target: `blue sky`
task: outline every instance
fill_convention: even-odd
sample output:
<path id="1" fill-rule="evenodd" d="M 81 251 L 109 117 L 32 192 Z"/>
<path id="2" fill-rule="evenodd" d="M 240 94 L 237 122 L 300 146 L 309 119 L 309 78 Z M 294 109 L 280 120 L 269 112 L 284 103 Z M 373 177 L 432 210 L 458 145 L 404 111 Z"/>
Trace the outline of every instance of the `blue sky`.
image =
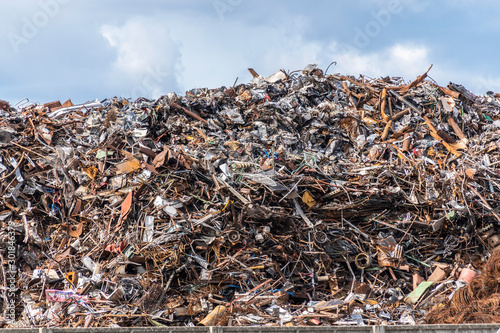
<path id="1" fill-rule="evenodd" d="M 310 63 L 317 63 L 323 70 L 333 61 L 338 62 L 328 72 L 374 77 L 399 75 L 409 82 L 434 64 L 429 76 L 443 86 L 450 81 L 462 84 L 479 95 L 489 90 L 500 92 L 500 68 L 498 59 L 500 28 L 500 1 L 452 1 L 380 0 L 334 1 L 188 0 L 145 0 L 137 1 L 115 0 L 20 0 L 1 3 L 0 38 L 0 98 L 15 103 L 25 97 L 39 103 L 70 98 L 76 103 L 116 96 L 136 98 L 140 96 L 156 98 L 171 91 L 182 93 L 191 88 L 231 86 L 237 78 L 241 84 L 252 79 L 246 68 L 252 67 L 265 77 L 281 69 L 290 70 L 301 69 Z"/>

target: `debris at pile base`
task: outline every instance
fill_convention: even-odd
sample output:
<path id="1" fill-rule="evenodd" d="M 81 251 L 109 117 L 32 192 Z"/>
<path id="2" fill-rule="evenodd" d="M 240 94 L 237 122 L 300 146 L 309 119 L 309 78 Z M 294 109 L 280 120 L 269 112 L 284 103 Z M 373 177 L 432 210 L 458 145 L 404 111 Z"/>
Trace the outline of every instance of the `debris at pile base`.
<path id="1" fill-rule="evenodd" d="M 476 96 L 454 82 L 443 88 L 427 78 L 427 72 L 408 84 L 398 78 L 369 79 L 326 74 L 311 64 L 299 74 L 281 71 L 265 79 L 254 71 L 253 82 L 228 88 L 189 90 L 184 97 L 171 93 L 156 100 L 139 99 L 135 101 L 117 98 L 74 105 L 71 100 L 14 108 L 4 101 L 0 103 L 1 244 L 3 327 L 49 326 L 54 327 L 263 325 L 268 326 L 397 324 L 498 322 L 499 265 L 500 227 L 499 197 L 500 179 L 500 102 L 498 93 Z"/>

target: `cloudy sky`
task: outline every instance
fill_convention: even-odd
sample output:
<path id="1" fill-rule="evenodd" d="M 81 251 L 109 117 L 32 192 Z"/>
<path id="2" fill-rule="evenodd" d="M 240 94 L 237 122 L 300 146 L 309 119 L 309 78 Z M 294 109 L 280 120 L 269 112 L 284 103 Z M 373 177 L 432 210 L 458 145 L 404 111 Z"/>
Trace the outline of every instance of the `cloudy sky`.
<path id="1" fill-rule="evenodd" d="M 280 69 L 291 70 L 301 69 L 310 63 L 317 63 L 323 70 L 333 61 L 337 62 L 328 72 L 374 77 L 387 76 L 402 76 L 409 82 L 427 69 L 431 63 L 435 66 L 428 75 L 443 86 L 450 81 L 463 84 L 475 93 L 483 93 L 489 90 L 500 91 L 500 65 L 498 58 L 500 27 L 500 1 L 433 0 L 359 0 L 355 1 L 241 0 L 147 0 L 136 1 L 115 0 L 22 0 L 1 2 L 0 38 L 0 98 L 14 103 L 26 97 L 35 102 L 72 99 L 76 103 L 116 96 L 136 98 L 141 96 L 156 98 L 171 91 L 183 93 L 190 88 L 230 86 L 236 81 L 246 83 L 252 78 L 246 68 L 252 67 L 265 77 Z"/>

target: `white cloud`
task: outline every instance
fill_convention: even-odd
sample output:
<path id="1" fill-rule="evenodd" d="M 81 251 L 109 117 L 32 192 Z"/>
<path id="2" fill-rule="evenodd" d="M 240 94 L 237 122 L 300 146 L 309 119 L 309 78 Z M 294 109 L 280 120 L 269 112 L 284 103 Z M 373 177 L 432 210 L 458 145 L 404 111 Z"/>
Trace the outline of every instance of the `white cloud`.
<path id="1" fill-rule="evenodd" d="M 178 90 L 177 76 L 180 68 L 180 57 L 179 44 L 173 40 L 167 26 L 160 21 L 142 17 L 135 17 L 128 20 L 123 26 L 107 25 L 101 27 L 101 34 L 108 42 L 110 46 L 116 49 L 117 55 L 112 74 L 118 79 L 116 84 L 130 91 L 122 91 L 129 96 L 159 97 L 167 91 Z"/>
<path id="2" fill-rule="evenodd" d="M 70 96 L 84 101 L 97 96 L 102 98 L 119 94 L 125 97 L 156 97 L 173 90 L 179 92 L 195 87 L 215 87 L 232 84 L 237 76 L 240 82 L 246 82 L 251 78 L 245 68 L 252 67 L 266 77 L 281 68 L 288 70 L 300 69 L 309 63 L 317 62 L 324 70 L 332 60 L 338 62 L 328 71 L 375 76 L 395 75 L 411 80 L 435 63 L 430 75 L 444 86 L 451 80 L 476 91 L 499 90 L 499 72 L 496 60 L 495 34 L 500 28 L 494 13 L 500 3 L 493 0 L 469 1 L 463 0 L 438 2 L 427 0 L 361 0 L 348 2 L 320 1 L 321 5 L 311 6 L 297 0 L 265 2 L 226 0 L 205 2 L 172 0 L 133 2 L 108 1 L 105 5 L 95 1 L 41 0 L 28 0 L 20 2 L 1 2 L 0 9 L 6 16 L 0 22 L 0 30 L 4 32 L 0 42 L 2 63 L 9 64 L 1 69 L 3 98 L 17 100 L 26 96 L 42 100 Z M 22 35 L 27 22 L 43 9 L 42 3 L 60 3 L 60 11 L 26 44 L 21 44 L 16 55 L 8 37 L 9 32 Z M 400 3 L 401 14 L 384 17 L 382 10 L 392 8 L 391 3 Z M 438 34 L 433 29 L 432 22 L 439 19 L 443 28 Z M 340 41 L 347 41 L 358 46 L 352 49 L 341 48 Z M 214 4 L 227 3 L 222 14 Z M 470 46 L 457 49 L 461 41 Z"/>
<path id="3" fill-rule="evenodd" d="M 247 67 L 252 67 L 260 74 L 267 76 L 281 69 L 299 69 L 312 62 L 318 61 L 317 57 L 322 47 L 321 43 L 303 38 L 302 29 L 306 23 L 299 17 L 284 20 L 278 17 L 272 22 L 257 25 L 250 22 L 244 22 L 227 14 L 224 21 L 211 19 L 203 16 L 193 17 L 192 21 L 196 21 L 196 25 L 176 18 L 170 19 L 170 24 L 176 27 L 175 39 L 180 45 L 182 69 L 179 73 L 179 81 L 181 88 L 185 90 L 197 87 L 208 87 L 212 88 L 224 85 L 228 86 L 233 84 L 234 80 L 238 77 L 238 82 L 243 83 L 250 80 L 251 76 L 247 71 Z"/>
<path id="4" fill-rule="evenodd" d="M 113 90 L 129 97 L 158 97 L 170 91 L 182 92 L 191 88 L 229 86 L 239 76 L 239 82 L 246 82 L 251 78 L 246 69 L 251 66 L 260 74 L 267 76 L 280 69 L 297 70 L 310 63 L 318 63 L 323 70 L 334 60 L 338 64 L 328 71 L 356 75 L 362 74 L 370 77 L 399 76 L 410 82 L 434 63 L 430 76 L 444 86 L 451 80 L 459 83 L 470 84 L 472 90 L 481 91 L 486 82 L 494 87 L 495 79 L 476 78 L 464 69 L 459 69 L 446 59 L 437 58 L 429 45 L 414 42 L 394 40 L 390 46 L 381 49 L 376 47 L 376 39 L 384 36 L 365 36 L 364 40 L 355 38 L 350 42 L 359 46 L 342 44 L 332 39 L 306 38 L 304 34 L 312 22 L 299 15 L 292 18 L 276 16 L 273 20 L 257 24 L 239 19 L 233 12 L 227 14 L 223 20 L 214 19 L 216 13 L 191 13 L 190 21 L 177 12 L 164 16 L 131 17 L 122 25 L 104 25 L 100 30 L 102 36 L 117 53 L 110 76 L 114 78 Z M 402 5 L 411 6 L 415 1 L 402 1 Z"/>
<path id="5" fill-rule="evenodd" d="M 476 94 L 483 94 L 489 90 L 500 92 L 500 76 L 491 74 L 487 75 L 478 75 L 473 69 L 460 67 L 455 64 L 451 64 L 445 59 L 437 59 L 431 56 L 431 51 L 427 46 L 409 43 L 401 44 L 395 44 L 390 47 L 376 52 L 364 52 L 367 50 L 361 50 L 353 48 L 347 48 L 343 45 L 333 43 L 329 48 L 329 54 L 334 55 L 338 65 L 332 70 L 344 74 L 350 74 L 356 76 L 360 74 L 370 77 L 376 78 L 384 76 L 398 76 L 403 78 L 408 82 L 412 81 L 418 76 L 425 72 L 431 64 L 435 65 L 429 73 L 429 77 L 435 80 L 439 85 L 447 86 L 449 82 L 453 82 L 465 85 L 466 88 Z"/>
<path id="6" fill-rule="evenodd" d="M 429 67 L 430 63 L 428 54 L 429 52 L 425 46 L 409 44 L 396 44 L 386 49 L 375 52 L 364 52 L 354 49 L 346 49 L 335 43 L 330 48 L 330 52 L 337 61 L 337 66 L 335 70 L 342 73 L 348 73 L 354 75 L 362 74 L 373 77 L 388 76 L 401 76 L 408 80 L 412 80 L 424 72 Z"/>
<path id="7" fill-rule="evenodd" d="M 173 90 L 182 91 L 197 87 L 215 87 L 232 84 L 237 75 L 242 83 L 251 78 L 246 71 L 246 67 L 254 67 L 258 73 L 267 76 L 280 69 L 291 70 L 301 69 L 307 64 L 316 62 L 325 68 L 331 61 L 336 60 L 338 64 L 335 71 L 357 75 L 362 74 L 374 77 L 392 75 L 412 79 L 424 72 L 430 64 L 428 50 L 425 46 L 410 44 L 396 44 L 379 52 L 369 52 L 365 49 L 341 47 L 337 42 L 327 44 L 323 42 L 306 40 L 302 35 L 301 26 L 306 25 L 299 17 L 286 24 L 270 24 L 255 26 L 250 26 L 241 21 L 229 22 L 204 21 L 203 17 L 194 19 L 198 24 L 198 28 L 182 20 L 170 19 L 169 24 L 176 27 L 175 34 L 170 34 L 166 20 L 155 18 L 131 18 L 122 26 L 104 26 L 101 30 L 102 35 L 117 52 L 117 57 L 114 65 L 115 75 L 132 80 L 136 90 L 147 90 L 153 98 Z M 155 68 L 160 68 L 161 79 L 165 76 L 165 80 L 157 80 L 153 73 L 159 72 Z M 131 91 L 127 96 L 138 97 L 137 91 Z M 166 86 L 165 82 L 173 83 L 176 87 Z M 220 38 L 212 38 L 215 34 Z"/>

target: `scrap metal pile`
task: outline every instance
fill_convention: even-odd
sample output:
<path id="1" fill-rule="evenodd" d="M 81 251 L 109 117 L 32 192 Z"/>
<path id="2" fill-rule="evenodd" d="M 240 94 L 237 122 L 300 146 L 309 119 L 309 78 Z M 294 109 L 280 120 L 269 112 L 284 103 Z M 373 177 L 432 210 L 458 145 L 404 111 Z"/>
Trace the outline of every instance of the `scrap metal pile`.
<path id="1" fill-rule="evenodd" d="M 400 78 L 371 79 L 327 74 L 312 64 L 300 72 L 279 72 L 266 79 L 254 72 L 252 83 L 214 89 L 194 89 L 181 96 L 171 93 L 156 100 L 141 99 L 134 101 L 117 98 L 78 105 L 57 102 L 13 108 L 1 102 L 0 211 L 2 254 L 2 295 L 3 327 L 50 326 L 73 327 L 115 326 L 320 325 L 409 324 L 449 322 L 498 321 L 499 306 L 500 256 L 491 254 L 500 243 L 499 191 L 500 187 L 500 99 L 495 93 L 477 97 L 456 83 L 442 88 L 424 74 L 408 85 Z M 14 303 L 15 311 L 6 312 L 7 305 Z M 458 309 L 470 309 L 466 316 Z M 7 317 L 15 312 L 15 321 Z"/>

